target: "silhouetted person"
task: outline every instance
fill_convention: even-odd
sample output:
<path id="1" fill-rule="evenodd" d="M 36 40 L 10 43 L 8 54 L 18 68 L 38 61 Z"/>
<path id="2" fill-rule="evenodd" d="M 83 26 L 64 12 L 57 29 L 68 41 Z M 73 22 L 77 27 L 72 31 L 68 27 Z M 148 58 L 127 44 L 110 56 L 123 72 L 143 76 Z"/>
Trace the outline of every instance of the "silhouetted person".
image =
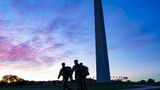
<path id="1" fill-rule="evenodd" d="M 87 88 L 86 81 L 86 77 L 89 75 L 89 71 L 88 67 L 83 65 L 83 63 L 80 63 L 80 67 L 82 72 L 82 79 L 81 77 L 82 81 L 82 86 L 83 90 L 88 90 Z"/>
<path id="2" fill-rule="evenodd" d="M 78 60 L 74 60 L 74 64 L 75 64 L 72 68 L 71 76 L 72 74 L 73 76 L 73 72 L 75 72 L 75 81 L 77 79 L 78 73 L 77 69 L 78 69 L 80 65 L 78 64 Z"/>
<path id="3" fill-rule="evenodd" d="M 71 67 L 67 66 L 66 68 L 65 63 L 62 63 L 62 67 L 59 73 L 58 78 L 59 80 L 60 76 L 63 76 L 63 84 L 62 82 L 63 90 L 69 89 L 67 90 L 72 90 L 68 85 L 68 80 L 71 74 Z"/>
<path id="4" fill-rule="evenodd" d="M 79 69 L 80 65 L 78 64 L 78 60 L 74 60 L 75 65 L 74 65 L 72 69 L 71 76 L 73 75 L 73 72 L 75 72 L 75 76 L 76 86 L 76 90 L 81 90 L 81 88 L 82 84 L 80 79 L 79 76 Z"/>

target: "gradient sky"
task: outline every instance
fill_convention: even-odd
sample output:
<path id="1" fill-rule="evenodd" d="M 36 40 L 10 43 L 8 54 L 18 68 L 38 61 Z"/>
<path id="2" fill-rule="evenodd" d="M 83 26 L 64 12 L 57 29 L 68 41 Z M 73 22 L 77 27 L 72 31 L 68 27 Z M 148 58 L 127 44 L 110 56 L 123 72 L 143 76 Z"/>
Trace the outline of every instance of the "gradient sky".
<path id="1" fill-rule="evenodd" d="M 95 61 L 95 50 L 94 19 L 93 4 L 93 0 L 25 0 L 3 0 L 0 4 L 0 72 L 0 78 L 5 75 L 8 74 L 18 75 L 20 77 L 29 80 L 56 80 L 59 70 L 61 67 L 61 62 L 66 62 L 67 65 L 72 66 L 73 64 L 73 60 L 77 59 L 85 65 L 89 67 L 90 75 L 89 77 L 96 77 L 95 72 L 96 72 Z M 110 66 L 111 76 L 128 76 L 130 80 L 134 80 L 135 81 L 143 79 L 154 78 L 152 79 L 160 80 L 160 70 L 159 72 L 160 61 L 160 11 L 159 0 L 103 0 L 103 5 L 107 38 L 109 54 L 109 60 Z"/>

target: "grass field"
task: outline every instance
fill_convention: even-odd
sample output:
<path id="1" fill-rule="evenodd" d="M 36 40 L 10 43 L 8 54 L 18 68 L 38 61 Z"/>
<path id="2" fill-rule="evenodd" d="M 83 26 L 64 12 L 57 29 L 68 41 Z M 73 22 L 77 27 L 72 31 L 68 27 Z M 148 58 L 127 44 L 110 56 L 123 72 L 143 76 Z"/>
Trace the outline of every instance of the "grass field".
<path id="1" fill-rule="evenodd" d="M 103 84 L 97 83 L 99 84 L 95 83 L 93 84 L 88 84 L 88 90 L 118 90 L 131 88 L 142 87 L 144 86 L 132 85 L 118 84 Z M 5 87 L 0 87 L 0 90 L 62 90 L 61 84 L 55 84 L 53 85 L 42 85 L 28 86 L 19 86 Z M 73 90 L 75 90 L 74 84 L 70 84 L 70 86 L 71 86 Z"/>

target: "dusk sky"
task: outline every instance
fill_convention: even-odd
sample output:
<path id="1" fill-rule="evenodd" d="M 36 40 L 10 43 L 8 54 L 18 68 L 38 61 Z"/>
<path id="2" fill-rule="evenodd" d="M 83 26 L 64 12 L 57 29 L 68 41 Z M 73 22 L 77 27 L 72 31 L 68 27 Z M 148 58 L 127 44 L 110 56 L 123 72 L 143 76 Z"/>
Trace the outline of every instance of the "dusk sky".
<path id="1" fill-rule="evenodd" d="M 73 60 L 77 59 L 85 65 L 89 67 L 90 74 L 91 75 L 87 77 L 96 77 L 96 73 L 95 46 L 94 15 L 93 0 L 1 0 L 0 5 L 0 78 L 5 75 L 11 74 L 16 75 L 27 80 L 57 80 L 59 70 L 61 67 L 61 63 L 65 62 L 67 66 L 74 66 Z M 152 78 L 156 80 L 160 80 L 160 32 L 160 0 L 103 0 L 103 6 L 105 22 L 106 33 L 108 46 L 110 68 L 111 76 L 127 76 L 131 80 L 136 81 L 138 80 Z"/>

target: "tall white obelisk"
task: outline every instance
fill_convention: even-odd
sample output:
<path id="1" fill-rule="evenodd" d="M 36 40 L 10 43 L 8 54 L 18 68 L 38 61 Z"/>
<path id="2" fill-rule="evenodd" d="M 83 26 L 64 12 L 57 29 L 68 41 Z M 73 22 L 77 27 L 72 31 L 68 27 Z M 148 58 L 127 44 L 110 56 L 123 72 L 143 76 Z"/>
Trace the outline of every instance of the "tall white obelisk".
<path id="1" fill-rule="evenodd" d="M 107 45 L 105 32 L 104 19 L 103 15 L 102 2 L 101 0 L 94 0 L 94 5 L 95 21 L 95 28 L 96 44 L 96 61 L 97 77 L 97 82 L 109 82 L 110 80 L 110 72 L 109 67 L 108 54 Z"/>

